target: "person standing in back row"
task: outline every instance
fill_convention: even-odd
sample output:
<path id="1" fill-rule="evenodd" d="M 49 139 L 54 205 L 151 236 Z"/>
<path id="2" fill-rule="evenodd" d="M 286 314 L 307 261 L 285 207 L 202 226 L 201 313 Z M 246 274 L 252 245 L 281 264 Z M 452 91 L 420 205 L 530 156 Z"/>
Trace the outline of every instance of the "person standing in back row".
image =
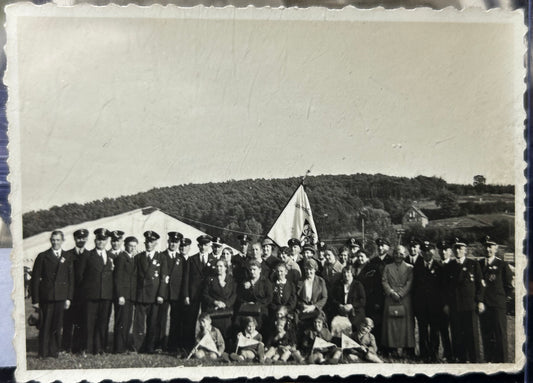
<path id="1" fill-rule="evenodd" d="M 129 335 L 133 319 L 133 309 L 136 298 L 137 270 L 135 261 L 136 249 L 139 240 L 131 236 L 126 238 L 124 242 L 125 250 L 115 257 L 114 283 L 115 297 L 114 296 L 115 314 L 114 337 L 114 353 L 122 353 L 132 350 L 133 347 L 130 341 Z"/>
<path id="2" fill-rule="evenodd" d="M 69 310 L 73 296 L 74 284 L 74 277 L 72 257 L 61 248 L 64 240 L 64 234 L 60 231 L 53 231 L 50 238 L 51 248 L 39 254 L 35 260 L 33 269 L 32 296 L 33 307 L 40 310 L 39 347 L 38 355 L 42 358 L 49 357 L 57 357 L 61 343 L 61 334 L 64 310 Z"/>
<path id="3" fill-rule="evenodd" d="M 77 277 L 80 282 L 81 290 L 84 301 L 84 317 L 86 352 L 94 354 L 102 354 L 106 351 L 108 335 L 108 328 L 111 311 L 113 295 L 113 276 L 114 264 L 113 260 L 107 252 L 106 247 L 109 241 L 110 232 L 102 227 L 94 231 L 95 239 L 95 248 L 89 252 L 86 256 L 80 258 Z"/>
<path id="4" fill-rule="evenodd" d="M 486 253 L 486 258 L 480 261 L 481 268 L 486 287 L 484 296 L 485 312 L 480 315 L 481 332 L 483 337 L 483 345 L 484 355 L 486 362 L 501 363 L 509 362 L 508 357 L 506 305 L 507 297 L 511 296 L 513 291 L 513 277 L 512 272 L 508 264 L 504 261 L 496 256 L 498 249 L 498 244 L 488 236 L 484 240 L 484 245 Z"/>
<path id="5" fill-rule="evenodd" d="M 466 257 L 467 251 L 467 247 L 466 243 L 456 238 L 454 249 L 457 260 L 451 274 L 451 289 L 450 310 L 452 337 L 452 345 L 455 355 L 459 362 L 470 362 L 475 363 L 479 361 L 479 335 L 478 313 L 482 313 L 486 310 L 483 302 L 484 294 L 484 283 L 479 263 L 472 259 Z"/>
<path id="6" fill-rule="evenodd" d="M 146 231 L 144 234 L 146 251 L 140 253 L 136 255 L 137 279 L 137 289 L 135 311 L 133 329 L 133 338 L 134 348 L 137 352 L 154 353 L 158 327 L 157 320 L 159 307 L 163 304 L 167 286 L 164 282 L 164 278 L 167 274 L 167 266 L 165 257 L 160 253 L 156 251 L 157 242 L 160 237 L 159 234 L 153 231 Z"/>

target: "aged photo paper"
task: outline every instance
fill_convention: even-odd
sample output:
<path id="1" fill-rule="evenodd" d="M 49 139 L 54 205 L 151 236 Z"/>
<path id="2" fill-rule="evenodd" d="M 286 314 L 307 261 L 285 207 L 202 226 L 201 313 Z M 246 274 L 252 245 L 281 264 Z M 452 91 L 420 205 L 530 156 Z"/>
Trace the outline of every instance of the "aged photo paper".
<path id="1" fill-rule="evenodd" d="M 12 214 L 15 343 L 18 381 L 62 382 L 141 379 L 270 377 L 327 376 L 515 372 L 524 367 L 523 286 L 525 225 L 524 160 L 525 29 L 522 11 L 467 9 L 386 9 L 266 8 L 87 5 L 64 7 L 19 3 L 6 7 L 9 158 Z"/>

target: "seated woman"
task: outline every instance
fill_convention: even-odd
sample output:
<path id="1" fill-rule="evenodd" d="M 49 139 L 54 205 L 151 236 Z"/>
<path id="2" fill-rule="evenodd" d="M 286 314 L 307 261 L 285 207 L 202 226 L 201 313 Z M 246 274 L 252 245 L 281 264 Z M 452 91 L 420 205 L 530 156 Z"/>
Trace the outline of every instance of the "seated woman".
<path id="1" fill-rule="evenodd" d="M 347 266 L 342 271 L 342 279 L 337 281 L 330 292 L 330 308 L 332 317 L 338 316 L 347 317 L 352 325 L 354 331 L 358 328 L 360 323 L 365 317 L 365 307 L 366 301 L 364 288 L 358 280 L 354 279 L 353 268 L 352 266 Z"/>
<path id="2" fill-rule="evenodd" d="M 253 316 L 257 321 L 257 327 L 260 328 L 264 320 L 268 314 L 268 307 L 272 300 L 272 287 L 270 281 L 261 274 L 261 266 L 256 260 L 251 260 L 248 265 L 250 273 L 250 277 L 238 288 L 237 292 L 239 307 L 237 315 L 237 324 L 245 316 Z"/>
<path id="3" fill-rule="evenodd" d="M 321 314 L 323 314 L 323 310 L 328 298 L 328 293 L 325 281 L 320 277 L 315 274 L 318 268 L 317 262 L 313 259 L 308 259 L 304 264 L 304 271 L 305 277 L 300 286 L 297 293 L 297 310 L 298 320 L 303 323 L 304 327 L 309 327 L 313 320 Z"/>
<path id="4" fill-rule="evenodd" d="M 236 352 L 230 355 L 231 360 L 236 361 L 257 361 L 260 363 L 264 363 L 264 353 L 265 349 L 262 340 L 262 336 L 257 330 L 257 322 L 255 318 L 251 317 L 245 317 L 243 321 L 244 327 L 243 325 L 244 331 L 237 333 L 237 345 Z"/>
<path id="5" fill-rule="evenodd" d="M 325 326 L 325 315 L 322 313 L 314 319 L 312 328 L 305 330 L 302 337 L 301 347 L 302 351 L 307 357 L 309 363 L 315 363 L 322 364 L 327 361 L 330 363 L 338 363 L 340 355 L 340 351 L 336 345 L 330 342 L 332 338 L 330 331 Z"/>
<path id="6" fill-rule="evenodd" d="M 208 313 L 202 313 L 199 318 L 199 328 L 195 337 L 197 345 L 195 347 L 192 352 L 192 356 L 197 359 L 217 359 L 223 355 L 225 348 L 225 343 L 221 333 L 217 328 L 212 326 L 212 321 Z M 207 335 L 210 339 L 206 338 Z"/>
<path id="7" fill-rule="evenodd" d="M 228 269 L 226 260 L 221 257 L 216 263 L 216 276 L 212 276 L 207 278 L 202 297 L 202 311 L 211 314 L 211 318 L 214 326 L 220 330 L 226 340 L 232 324 L 233 308 L 236 298 L 236 286 L 231 276 L 227 273 Z"/>

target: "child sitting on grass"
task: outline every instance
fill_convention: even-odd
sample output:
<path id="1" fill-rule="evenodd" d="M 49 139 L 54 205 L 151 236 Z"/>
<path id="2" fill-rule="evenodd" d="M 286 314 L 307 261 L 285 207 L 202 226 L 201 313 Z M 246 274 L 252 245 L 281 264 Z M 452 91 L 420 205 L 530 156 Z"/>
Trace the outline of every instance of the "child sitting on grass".
<path id="1" fill-rule="evenodd" d="M 193 351 L 192 356 L 197 359 L 209 359 L 213 360 L 221 357 L 225 349 L 225 343 L 222 334 L 217 328 L 213 327 L 211 317 L 206 313 L 202 313 L 199 318 L 199 330 L 195 336 L 197 344 Z M 212 342 L 206 337 L 206 335 L 211 338 Z M 216 347 L 216 353 L 214 347 Z"/>
<path id="2" fill-rule="evenodd" d="M 292 356 L 298 362 L 303 362 L 303 358 L 296 348 L 295 334 L 289 327 L 288 321 L 286 317 L 279 317 L 275 322 L 275 327 L 274 331 L 267 340 L 265 358 L 268 360 L 276 361 L 280 360 L 285 362 Z"/>
<path id="3" fill-rule="evenodd" d="M 236 361 L 258 361 L 259 363 L 263 363 L 265 358 L 264 354 L 265 352 L 261 334 L 256 330 L 257 322 L 255 318 L 249 316 L 244 318 L 243 324 L 244 330 L 243 332 L 239 332 L 237 336 L 237 348 L 236 352 L 230 355 L 231 360 Z"/>
<path id="4" fill-rule="evenodd" d="M 374 321 L 370 318 L 366 317 L 360 324 L 357 332 L 354 337 L 354 340 L 359 343 L 363 347 L 360 349 L 356 349 L 356 350 L 361 358 L 367 361 L 375 363 L 383 363 L 383 361 L 378 357 L 377 352 L 378 350 L 375 338 L 371 332 L 374 327 Z"/>
<path id="5" fill-rule="evenodd" d="M 332 337 L 331 333 L 324 325 L 325 321 L 325 317 L 322 312 L 313 322 L 313 328 L 305 330 L 302 341 L 302 350 L 309 355 L 308 359 L 309 363 L 313 363 L 322 364 L 326 362 L 333 364 L 338 363 L 339 357 L 338 349 L 335 344 L 330 343 Z M 321 339 L 320 343 L 315 343 L 317 338 Z"/>

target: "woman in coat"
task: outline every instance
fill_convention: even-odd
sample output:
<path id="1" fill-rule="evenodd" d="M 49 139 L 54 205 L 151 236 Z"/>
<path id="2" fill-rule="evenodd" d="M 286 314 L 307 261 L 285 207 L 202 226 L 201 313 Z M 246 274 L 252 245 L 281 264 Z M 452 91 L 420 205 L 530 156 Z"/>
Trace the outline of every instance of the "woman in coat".
<path id="1" fill-rule="evenodd" d="M 346 266 L 342 271 L 342 279 L 338 281 L 333 287 L 330 298 L 331 303 L 330 307 L 331 313 L 331 317 L 338 316 L 347 317 L 350 321 L 355 332 L 358 329 L 359 325 L 365 318 L 365 310 L 366 298 L 364 289 L 361 283 L 354 278 L 354 268 L 351 266 Z"/>
<path id="2" fill-rule="evenodd" d="M 402 349 L 407 348 L 413 350 L 415 345 L 414 330 L 414 317 L 412 312 L 411 295 L 411 290 L 413 275 L 413 266 L 406 263 L 404 259 L 407 253 L 407 249 L 403 246 L 398 246 L 394 252 L 394 262 L 385 266 L 382 279 L 385 296 L 384 312 L 382 338 L 383 345 L 389 348 L 396 349 L 398 354 L 402 355 Z"/>
<path id="3" fill-rule="evenodd" d="M 209 277 L 206 282 L 205 288 L 203 292 L 202 307 L 202 311 L 210 314 L 211 320 L 214 327 L 218 328 L 226 340 L 232 324 L 233 308 L 236 298 L 236 286 L 232 278 L 228 273 L 228 266 L 225 259 L 221 258 L 216 262 L 216 271 L 217 275 Z"/>

